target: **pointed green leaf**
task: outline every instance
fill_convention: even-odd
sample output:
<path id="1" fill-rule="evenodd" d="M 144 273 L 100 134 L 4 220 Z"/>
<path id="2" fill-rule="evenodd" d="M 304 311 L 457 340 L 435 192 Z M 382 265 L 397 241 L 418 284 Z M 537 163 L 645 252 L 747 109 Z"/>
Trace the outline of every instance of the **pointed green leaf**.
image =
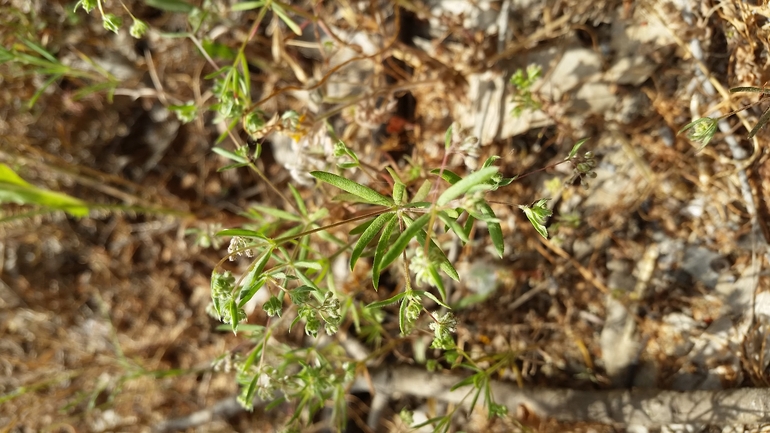
<path id="1" fill-rule="evenodd" d="M 465 245 L 469 240 L 464 230 L 460 224 L 455 219 L 448 215 L 446 211 L 440 211 L 437 215 L 443 222 L 449 226 L 452 230 Z"/>
<path id="2" fill-rule="evenodd" d="M 430 171 L 431 174 L 440 175 L 442 179 L 452 185 L 463 179 L 460 176 L 450 170 L 446 169 L 442 170 L 434 169 Z"/>
<path id="3" fill-rule="evenodd" d="M 264 240 L 268 240 L 264 235 L 258 232 L 252 230 L 244 229 L 239 229 L 233 228 L 235 229 L 225 229 L 220 231 L 216 233 L 216 236 L 235 236 L 254 237 L 259 238 Z"/>
<path id="4" fill-rule="evenodd" d="M 171 12 L 175 12 L 190 13 L 194 8 L 192 5 L 182 0 L 145 0 L 145 3 L 149 6 L 166 11 Z"/>
<path id="5" fill-rule="evenodd" d="M 271 8 L 274 13 L 279 16 L 279 17 L 293 32 L 299 36 L 302 36 L 302 31 L 300 27 L 288 16 L 282 6 L 277 3 L 273 2 L 271 4 Z"/>
<path id="6" fill-rule="evenodd" d="M 498 171 L 498 167 L 488 167 L 472 173 L 445 190 L 437 200 L 437 205 L 442 206 L 446 205 L 450 201 L 460 196 L 465 193 L 473 187 L 477 186 L 486 182 L 492 178 Z"/>
<path id="7" fill-rule="evenodd" d="M 391 167 L 388 166 L 384 168 L 388 171 L 388 172 L 395 183 L 403 183 L 402 179 L 400 177 L 396 171 Z"/>
<path id="8" fill-rule="evenodd" d="M 402 292 L 386 300 L 376 302 L 366 305 L 365 309 L 371 309 L 382 308 L 400 301 L 406 296 L 406 292 Z"/>
<path id="9" fill-rule="evenodd" d="M 239 322 L 239 309 L 235 300 L 236 299 L 232 299 L 228 301 L 228 308 L 230 316 L 230 322 L 231 328 L 234 334 L 237 334 L 237 330 Z"/>
<path id="10" fill-rule="evenodd" d="M 350 266 L 351 271 L 353 270 L 356 263 L 366 247 L 375 237 L 380 231 L 384 225 L 394 218 L 395 218 L 396 214 L 392 212 L 388 213 L 382 214 L 375 218 L 359 238 L 351 253 Z"/>
<path id="11" fill-rule="evenodd" d="M 420 202 L 425 200 L 430 192 L 431 188 L 431 184 L 428 180 L 424 180 L 424 181 L 420 187 L 417 192 L 413 197 L 411 201 L 414 202 Z"/>
<path id="12" fill-rule="evenodd" d="M 225 149 L 217 147 L 215 147 L 211 150 L 220 155 L 230 159 L 238 163 L 248 164 L 249 161 L 245 158 Z"/>
<path id="13" fill-rule="evenodd" d="M 433 263 L 430 263 L 427 268 L 430 278 L 434 286 L 438 291 L 442 299 L 446 301 L 446 289 L 442 279 Z M 431 295 L 431 298 L 436 298 Z M 443 305 L 440 301 L 439 303 Z"/>
<path id="14" fill-rule="evenodd" d="M 231 11 L 243 11 L 255 9 L 263 7 L 265 4 L 265 0 L 261 0 L 257 1 L 246 1 L 238 3 L 231 6 Z"/>
<path id="15" fill-rule="evenodd" d="M 494 246 L 500 258 L 503 258 L 504 252 L 504 243 L 502 231 L 500 223 L 496 221 L 497 217 L 491 207 L 486 203 L 480 203 L 479 208 L 482 215 L 489 219 L 485 219 L 486 225 Z"/>
<path id="16" fill-rule="evenodd" d="M 319 262 L 313 261 L 297 261 L 293 263 L 293 266 L 298 269 L 310 269 L 318 271 L 322 270 L 322 266 Z"/>
<path id="17" fill-rule="evenodd" d="M 267 278 L 263 276 L 264 269 L 272 254 L 272 247 L 258 257 L 253 263 L 250 270 L 243 280 L 239 296 L 238 307 L 242 308 L 257 292 L 263 285 Z"/>
<path id="18" fill-rule="evenodd" d="M 374 289 L 377 290 L 381 271 L 384 267 L 381 264 L 384 256 L 389 246 L 389 242 L 393 231 L 398 223 L 399 219 L 397 218 L 393 218 L 385 225 L 375 250 L 372 266 L 372 280 Z"/>
<path id="19" fill-rule="evenodd" d="M 26 182 L 14 172 L 11 168 L 4 164 L 0 164 L 0 203 L 5 203 L 10 202 L 25 205 L 36 205 L 48 208 L 62 210 L 74 216 L 81 217 L 88 215 L 89 209 L 88 203 L 62 193 L 36 187 Z"/>
<path id="20" fill-rule="evenodd" d="M 394 185 L 393 192 L 392 196 L 396 204 L 402 204 L 404 200 L 406 188 L 405 184 L 397 181 Z"/>
<path id="21" fill-rule="evenodd" d="M 371 225 L 374 220 L 372 218 L 371 220 L 367 220 L 350 230 L 348 233 L 350 236 L 361 234 Z"/>
<path id="22" fill-rule="evenodd" d="M 589 139 L 588 137 L 580 140 L 575 143 L 572 148 L 568 155 L 564 160 L 566 161 L 570 160 L 576 156 L 579 150 L 579 148 Z"/>
<path id="23" fill-rule="evenodd" d="M 389 198 L 368 187 L 340 176 L 331 173 L 319 171 L 313 171 L 310 174 L 317 179 L 330 184 L 362 199 L 368 203 L 385 206 L 389 207 L 393 205 L 393 201 Z"/>
<path id="24" fill-rule="evenodd" d="M 297 205 L 297 207 L 303 217 L 307 217 L 308 215 L 307 209 L 303 199 L 298 191 L 292 184 L 288 184 L 288 185 Z"/>
<path id="25" fill-rule="evenodd" d="M 754 137 L 762 127 L 764 127 L 770 120 L 770 109 L 766 110 L 758 120 L 757 123 L 754 127 L 749 133 L 747 137 L 750 139 Z"/>
<path id="26" fill-rule="evenodd" d="M 289 212 L 269 207 L 258 205 L 252 205 L 251 208 L 256 210 L 260 212 L 274 217 L 280 220 L 290 221 L 297 222 L 301 222 L 302 218 Z"/>
<path id="27" fill-rule="evenodd" d="M 730 93 L 738 93 L 742 92 L 755 93 L 760 93 L 765 94 L 770 93 L 770 89 L 765 88 L 751 87 L 736 87 L 730 89 Z"/>
<path id="28" fill-rule="evenodd" d="M 445 150 L 447 150 L 450 148 L 452 139 L 453 129 L 454 124 L 451 124 L 448 128 L 445 134 Z"/>
<path id="29" fill-rule="evenodd" d="M 384 256 L 380 265 L 382 269 L 386 268 L 388 266 L 405 250 L 412 238 L 414 238 L 428 222 L 430 219 L 430 213 L 425 213 L 411 223 L 407 222 L 408 226 L 404 230 L 394 242 Z"/>
<path id="30" fill-rule="evenodd" d="M 473 228 L 474 222 L 475 224 L 476 219 L 473 215 L 469 215 L 468 219 L 467 219 L 465 224 L 464 229 L 466 236 L 466 237 L 470 238 L 470 235 Z"/>
<path id="31" fill-rule="evenodd" d="M 53 55 L 48 52 L 41 46 L 28 39 L 21 37 L 22 42 L 30 48 L 51 62 L 51 63 L 58 64 L 60 63 Z"/>
<path id="32" fill-rule="evenodd" d="M 429 298 L 435 302 L 439 305 L 450 310 L 452 309 L 451 307 L 437 298 L 431 293 L 426 291 L 415 291 L 413 292 L 419 296 L 424 296 Z"/>

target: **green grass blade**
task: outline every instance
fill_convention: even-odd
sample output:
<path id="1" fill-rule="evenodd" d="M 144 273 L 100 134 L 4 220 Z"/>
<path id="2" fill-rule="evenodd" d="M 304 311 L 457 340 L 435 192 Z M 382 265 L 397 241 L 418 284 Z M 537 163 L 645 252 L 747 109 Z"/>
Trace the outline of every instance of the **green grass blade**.
<path id="1" fill-rule="evenodd" d="M 406 296 L 406 292 L 402 292 L 386 300 L 380 301 L 375 302 L 365 306 L 366 309 L 371 309 L 382 308 L 400 301 Z"/>
<path id="2" fill-rule="evenodd" d="M 306 207 L 305 203 L 297 189 L 292 185 L 290 184 L 288 185 L 297 205 L 298 210 L 299 210 L 303 217 L 308 217 L 307 207 Z"/>
<path id="3" fill-rule="evenodd" d="M 22 37 L 23 43 L 46 59 L 52 63 L 57 64 L 61 63 L 51 54 L 47 51 L 41 46 L 27 39 Z"/>
<path id="4" fill-rule="evenodd" d="M 301 222 L 303 219 L 289 212 L 278 209 L 263 206 L 259 205 L 252 205 L 251 208 L 256 210 L 267 215 L 269 215 L 281 220 L 297 222 Z"/>
<path id="5" fill-rule="evenodd" d="M 36 205 L 51 209 L 57 209 L 62 210 L 74 216 L 79 217 L 86 216 L 89 211 L 89 204 L 76 198 L 57 192 L 36 187 L 26 182 L 14 172 L 11 168 L 4 164 L 0 164 L 0 203 L 11 202 L 24 205 Z"/>

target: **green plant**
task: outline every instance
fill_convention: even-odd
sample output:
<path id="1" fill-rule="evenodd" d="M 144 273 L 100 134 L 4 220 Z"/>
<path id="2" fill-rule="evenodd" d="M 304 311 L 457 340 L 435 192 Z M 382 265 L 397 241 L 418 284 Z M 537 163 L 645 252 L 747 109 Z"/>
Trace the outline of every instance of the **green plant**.
<path id="1" fill-rule="evenodd" d="M 293 110 L 271 113 L 262 112 L 262 101 L 253 102 L 247 47 L 269 11 L 297 35 L 303 31 L 288 15 L 302 13 L 286 3 L 268 0 L 237 3 L 231 11 L 254 11 L 257 16 L 237 49 L 200 39 L 198 30 L 219 11 L 206 1 L 199 8 L 178 0 L 147 0 L 148 5 L 188 15 L 189 31 L 160 36 L 192 40 L 215 71 L 206 75 L 214 101 L 180 102 L 167 106 L 184 122 L 193 121 L 203 110 L 211 110 L 225 127 L 216 144 L 229 137 L 236 143 L 234 150 L 214 146 L 213 151 L 231 161 L 219 171 L 247 168 L 283 200 L 283 208 L 255 204 L 242 213 L 251 222 L 211 233 L 211 227 L 190 230 L 199 245 L 216 247 L 222 238 L 231 240 L 228 251 L 212 272 L 210 314 L 225 324 L 220 328 L 246 337 L 252 345 L 244 355 L 229 353 L 214 363 L 217 368 L 227 364 L 234 367 L 241 390 L 237 401 L 250 410 L 256 397 L 271 401 L 269 408 L 288 401 L 295 405 L 290 427 L 299 427 L 331 401 L 335 426 L 341 430 L 347 420 L 345 395 L 358 370 L 365 367 L 365 361 L 350 359 L 338 341 L 323 345 L 294 346 L 273 338 L 284 329 L 301 330 L 315 340 L 320 334 L 335 335 L 344 327 L 352 326 L 359 338 L 370 344 L 375 356 L 387 352 L 390 336 L 384 323 L 391 313 L 397 318 L 401 339 L 424 333 L 432 336 L 431 348 L 440 350 L 441 356 L 425 360 L 427 368 L 463 368 L 473 373 L 456 387 L 468 387 L 471 404 L 484 395 L 489 416 L 502 416 L 507 410 L 491 398 L 490 377 L 502 368 L 515 368 L 516 352 L 494 357 L 492 367 L 483 368 L 453 342 L 457 321 L 449 306 L 448 280 L 459 281 L 459 274 L 447 253 L 448 243 L 470 244 L 477 225 L 485 226 L 497 255 L 504 257 L 504 235 L 488 194 L 511 184 L 516 178 L 505 178 L 495 165 L 498 156 L 489 157 L 477 171 L 461 175 L 447 168 L 448 156 L 477 142 L 472 139 L 453 141 L 453 129 L 446 130 L 443 161 L 438 168 L 426 172 L 413 159 L 404 173 L 396 166 L 385 167 L 387 175 L 376 170 L 332 132 L 324 119 L 372 95 L 356 98 L 312 119 Z M 334 162 L 309 173 L 316 182 L 316 194 L 309 196 L 291 185 L 285 191 L 273 184 L 257 163 L 262 151 L 261 139 L 271 132 L 283 133 L 298 142 L 318 132 L 332 137 Z M 335 259 L 346 255 L 351 272 L 363 260 L 371 263 L 366 289 L 378 290 L 383 284 L 382 273 L 395 267 L 404 276 L 388 299 L 367 304 L 342 290 L 332 271 Z M 31 187 L 12 172 L 6 174 L 8 201 L 57 209 L 83 217 L 94 205 Z M 35 44 L 24 42 L 23 46 L 0 51 L 0 59 L 32 67 L 33 73 L 54 75 L 48 85 L 63 76 L 77 76 L 84 72 L 60 68 L 54 56 Z M 518 112 L 539 107 L 530 90 L 542 71 L 533 66 L 512 76 Z M 595 164 L 592 153 L 576 154 L 585 140 L 580 140 L 563 162 L 573 163 L 574 175 L 570 181 L 592 177 Z M 547 237 L 548 199 L 544 198 L 519 207 L 541 236 Z M 81 0 L 76 7 L 89 13 L 98 8 L 105 28 L 116 33 L 123 23 L 98 0 Z M 261 307 L 268 319 L 263 325 L 245 323 L 248 306 L 261 291 L 266 295 Z M 358 210 L 356 217 L 329 219 L 335 202 Z M 235 275 L 226 265 L 240 256 L 251 260 L 243 275 Z M 148 29 L 147 24 L 135 18 L 123 4 L 132 19 L 131 35 L 140 38 Z M 105 89 L 114 89 L 117 84 L 111 76 L 88 73 L 81 77 L 101 81 Z M 429 421 L 437 430 L 448 430 L 455 411 Z M 244 146 L 233 132 L 239 125 L 255 142 Z M 360 174 L 376 181 L 384 178 L 391 187 L 386 192 L 379 184 L 361 180 Z M 227 60 L 223 68 L 212 60 Z"/>
<path id="2" fill-rule="evenodd" d="M 539 79 L 542 74 L 542 69 L 539 65 L 534 64 L 527 66 L 526 70 L 518 69 L 513 74 L 510 79 L 510 83 L 513 87 L 513 101 L 515 106 L 511 114 L 515 117 L 519 117 L 526 110 L 536 110 L 541 108 L 541 104 L 535 100 L 532 94 L 532 88 L 535 82 Z"/>
<path id="3" fill-rule="evenodd" d="M 381 341 L 383 330 L 377 325 L 388 307 L 398 303 L 397 315 L 401 336 L 406 337 L 427 325 L 433 335 L 432 348 L 445 351 L 447 364 L 475 370 L 478 378 L 460 384 L 471 385 L 479 392 L 489 393 L 489 370 L 481 371 L 466 353 L 456 350 L 453 335 L 457 322 L 449 307 L 445 278 L 460 280 L 439 239 L 449 235 L 462 244 L 469 242 L 474 225 L 483 221 L 500 258 L 504 253 L 503 232 L 486 195 L 511 183 L 515 178 L 505 178 L 493 164 L 499 157 L 489 157 L 478 170 L 463 177 L 443 166 L 430 172 L 433 178 L 406 184 L 394 168 L 386 167 L 391 188 L 388 195 L 362 183 L 333 172 L 315 171 L 310 173 L 324 192 L 329 186 L 339 191 L 331 200 L 360 207 L 359 216 L 325 224 L 328 205 L 313 210 L 296 188 L 290 187 L 294 212 L 254 205 L 245 215 L 254 220 L 253 224 L 223 230 L 217 235 L 231 237 L 228 255 L 222 259 L 212 274 L 212 301 L 210 313 L 235 333 L 248 327 L 255 346 L 247 357 L 236 361 L 243 392 L 238 400 L 248 409 L 255 395 L 268 399 L 281 390 L 280 401 L 290 400 L 296 403 L 293 421 L 297 422 L 304 407 L 311 415 L 331 396 L 339 397 L 353 376 L 344 373 L 354 368 L 347 357 L 330 355 L 311 348 L 300 349 L 278 348 L 267 341 L 283 321 L 291 319 L 289 330 L 301 322 L 307 335 L 316 338 L 322 327 L 327 335 L 334 335 L 346 321 L 353 321 L 358 332 L 370 336 L 372 341 Z M 390 267 L 398 266 L 404 276 L 400 291 L 388 299 L 364 305 L 338 291 L 330 272 L 333 260 L 341 254 L 349 254 L 348 266 L 352 271 L 364 256 L 371 259 L 370 286 L 376 291 L 381 285 L 381 274 Z M 268 292 L 262 308 L 272 321 L 265 328 L 241 324 L 247 315 L 243 308 L 260 290 Z M 520 207 L 540 235 L 547 237 L 546 221 L 551 212 L 546 206 L 547 198 Z M 244 146 L 234 153 L 217 147 L 216 152 L 233 160 L 225 169 L 247 167 L 264 177 L 248 155 L 251 151 Z M 578 150 L 585 140 L 580 140 L 562 162 L 572 162 L 580 177 L 592 172 L 593 166 L 582 166 L 592 155 L 577 157 Z M 337 165 L 340 170 L 352 170 L 362 163 L 352 149 L 338 141 L 336 154 L 352 162 Z M 221 266 L 238 256 L 251 258 L 251 265 L 239 279 Z M 490 415 L 504 415 L 505 408 L 486 398 Z M 338 229 L 351 223 L 350 235 L 359 237 L 353 242 L 339 237 Z M 448 156 L 453 150 L 451 127 L 446 133 L 444 151 Z M 344 404 L 335 404 L 338 424 L 345 420 Z M 431 311 L 431 303 L 440 306 L 440 311 Z M 335 377 L 336 381 L 323 381 L 327 377 Z"/>
<path id="4" fill-rule="evenodd" d="M 762 101 L 760 101 L 750 104 L 739 109 L 728 113 L 717 118 L 705 117 L 697 119 L 689 123 L 679 130 L 678 133 L 688 132 L 688 136 L 691 140 L 701 143 L 701 149 L 709 144 L 717 130 L 718 124 L 720 120 L 725 119 L 741 111 L 748 109 Z M 770 121 L 770 108 L 767 108 L 760 116 L 756 124 L 747 135 L 748 140 L 753 138 L 759 131 L 763 127 Z M 749 93 L 770 94 L 770 89 L 754 87 L 738 87 L 730 89 L 730 93 Z"/>
<path id="5" fill-rule="evenodd" d="M 112 96 L 119 82 L 114 76 L 94 62 L 83 53 L 77 52 L 80 58 L 92 66 L 93 71 L 77 69 L 62 63 L 55 56 L 40 45 L 21 35 L 16 36 L 20 42 L 14 43 L 8 48 L 0 47 L 0 64 L 9 63 L 25 68 L 24 74 L 34 74 L 49 77 L 46 81 L 40 86 L 27 103 L 28 108 L 32 107 L 47 88 L 63 77 L 68 77 L 77 80 L 86 80 L 94 83 L 79 89 L 74 95 L 74 99 L 82 98 L 94 92 L 107 91 L 109 100 L 112 101 Z"/>

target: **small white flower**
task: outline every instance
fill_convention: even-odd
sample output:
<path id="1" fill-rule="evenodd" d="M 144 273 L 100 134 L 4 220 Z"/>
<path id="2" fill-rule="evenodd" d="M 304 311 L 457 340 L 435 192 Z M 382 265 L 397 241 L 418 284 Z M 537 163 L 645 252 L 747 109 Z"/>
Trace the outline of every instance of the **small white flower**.
<path id="1" fill-rule="evenodd" d="M 252 258 L 254 254 L 253 250 L 249 248 L 244 250 L 242 249 L 248 246 L 246 239 L 240 236 L 233 236 L 231 240 L 228 248 L 229 260 L 234 261 L 236 256 L 240 256 L 245 254 L 246 257 Z"/>

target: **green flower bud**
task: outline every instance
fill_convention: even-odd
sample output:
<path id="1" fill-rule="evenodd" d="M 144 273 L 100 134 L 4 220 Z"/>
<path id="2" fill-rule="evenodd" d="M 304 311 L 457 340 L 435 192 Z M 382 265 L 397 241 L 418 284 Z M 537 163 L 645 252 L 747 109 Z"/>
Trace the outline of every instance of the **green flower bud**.
<path id="1" fill-rule="evenodd" d="M 129 32 L 131 36 L 138 39 L 142 38 L 145 33 L 147 32 L 148 28 L 147 24 L 144 22 L 135 18 L 134 17 L 132 25 Z"/>

